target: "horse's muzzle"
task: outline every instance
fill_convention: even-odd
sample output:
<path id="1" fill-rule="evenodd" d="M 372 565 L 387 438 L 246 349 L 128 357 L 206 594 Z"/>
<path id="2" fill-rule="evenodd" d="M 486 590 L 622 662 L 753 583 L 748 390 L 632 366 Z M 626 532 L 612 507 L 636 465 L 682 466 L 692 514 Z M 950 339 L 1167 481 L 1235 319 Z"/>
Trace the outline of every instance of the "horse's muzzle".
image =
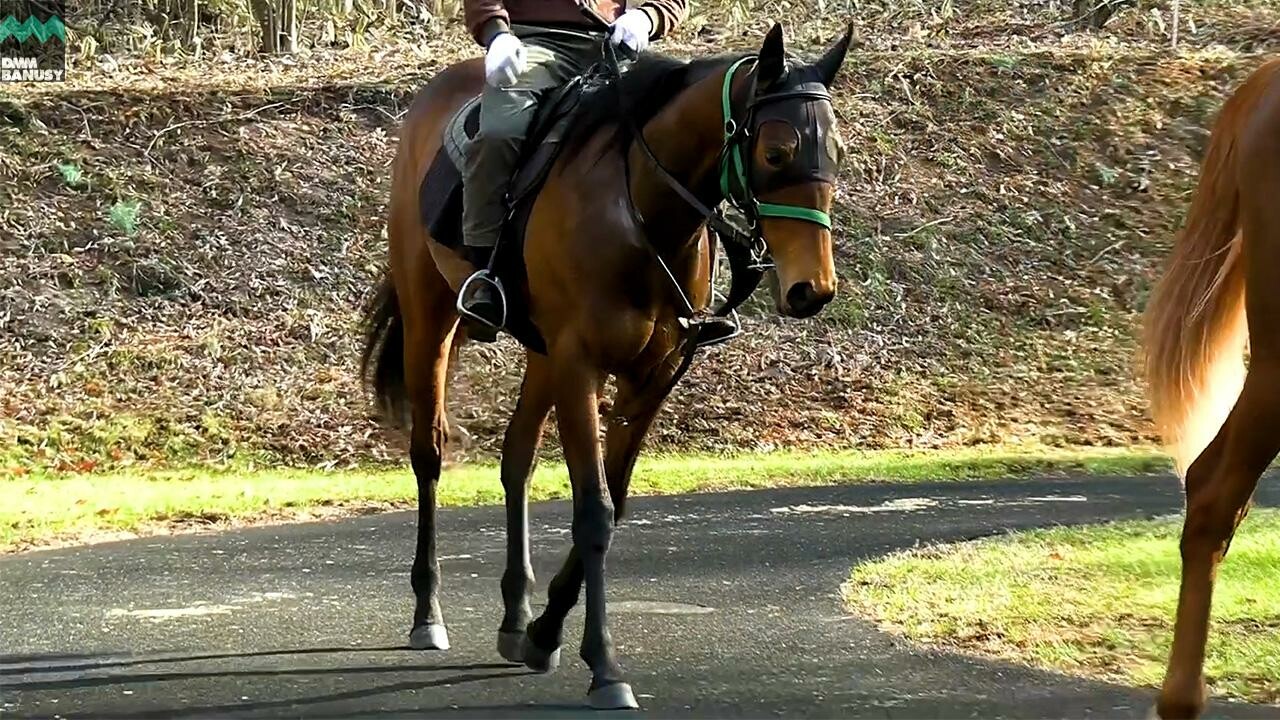
<path id="1" fill-rule="evenodd" d="M 806 281 L 793 284 L 787 291 L 783 309 L 786 314 L 798 318 L 808 318 L 818 313 L 834 296 L 834 292 L 830 290 L 818 291 L 811 282 Z"/>

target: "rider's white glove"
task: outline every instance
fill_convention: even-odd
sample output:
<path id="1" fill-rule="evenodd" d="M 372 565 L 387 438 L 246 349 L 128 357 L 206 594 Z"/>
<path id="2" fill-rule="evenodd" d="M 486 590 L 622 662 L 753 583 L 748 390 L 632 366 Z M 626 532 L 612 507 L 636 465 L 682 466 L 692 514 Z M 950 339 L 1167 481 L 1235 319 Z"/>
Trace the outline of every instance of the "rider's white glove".
<path id="1" fill-rule="evenodd" d="M 647 12 L 637 8 L 629 10 L 619 17 L 613 24 L 610 39 L 615 46 L 621 44 L 625 45 L 637 54 L 644 51 L 648 47 L 653 29 L 653 24 Z"/>
<path id="2" fill-rule="evenodd" d="M 494 37 L 490 42 L 485 57 L 485 79 L 490 86 L 502 88 L 514 84 L 519 76 L 527 70 L 526 47 L 516 36 L 505 31 Z"/>

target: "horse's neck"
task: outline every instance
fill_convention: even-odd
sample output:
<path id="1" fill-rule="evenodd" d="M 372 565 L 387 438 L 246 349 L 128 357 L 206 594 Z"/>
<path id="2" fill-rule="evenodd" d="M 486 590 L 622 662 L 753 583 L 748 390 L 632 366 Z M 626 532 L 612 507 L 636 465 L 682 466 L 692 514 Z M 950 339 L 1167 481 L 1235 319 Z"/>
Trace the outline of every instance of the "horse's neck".
<path id="1" fill-rule="evenodd" d="M 715 206 L 721 200 L 718 182 L 719 159 L 724 139 L 724 123 L 721 106 L 721 95 L 725 72 L 729 68 L 727 61 L 725 66 L 682 91 L 642 129 L 646 141 L 663 167 L 677 180 L 710 206 Z M 704 218 L 684 201 L 654 170 L 642 149 L 633 145 L 630 152 L 631 196 L 636 209 L 645 221 L 645 229 L 649 239 L 661 251 L 678 252 L 697 241 L 697 232 Z M 744 78 L 735 79 L 734 95 L 740 94 L 745 84 Z"/>

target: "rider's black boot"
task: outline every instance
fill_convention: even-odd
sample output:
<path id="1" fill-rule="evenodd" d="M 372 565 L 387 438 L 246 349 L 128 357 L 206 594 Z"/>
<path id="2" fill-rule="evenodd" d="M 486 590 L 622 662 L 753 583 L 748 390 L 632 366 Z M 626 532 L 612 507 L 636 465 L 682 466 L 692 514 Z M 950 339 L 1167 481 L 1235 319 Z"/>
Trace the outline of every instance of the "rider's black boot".
<path id="1" fill-rule="evenodd" d="M 464 284 L 460 301 L 460 308 L 467 323 L 468 337 L 479 342 L 493 342 L 504 323 L 506 310 L 503 296 L 498 280 L 488 269 L 492 248 L 474 247 L 467 246 L 465 251 L 466 259 L 478 270 Z"/>
<path id="2" fill-rule="evenodd" d="M 717 316 L 709 316 L 693 321 L 690 326 L 691 330 L 697 333 L 697 345 L 702 346 L 711 345 L 723 342 L 736 335 L 739 330 L 738 326 L 728 318 Z"/>

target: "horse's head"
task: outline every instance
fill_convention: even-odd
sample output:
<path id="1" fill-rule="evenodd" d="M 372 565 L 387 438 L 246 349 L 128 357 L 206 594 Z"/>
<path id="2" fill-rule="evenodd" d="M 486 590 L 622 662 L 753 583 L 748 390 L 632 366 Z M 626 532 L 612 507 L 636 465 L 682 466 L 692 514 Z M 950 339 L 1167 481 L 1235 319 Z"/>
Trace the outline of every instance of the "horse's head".
<path id="1" fill-rule="evenodd" d="M 850 43 L 849 31 L 812 64 L 789 63 L 785 50 L 781 25 L 775 25 L 765 39 L 758 56 L 753 85 L 743 128 L 730 128 L 743 133 L 738 155 L 743 166 L 735 167 L 738 158 L 730 157 L 725 174 L 726 189 L 746 195 L 744 206 L 775 262 L 778 283 L 775 297 L 780 313 L 794 317 L 809 317 L 819 312 L 835 295 L 837 282 L 833 259 L 830 212 L 842 153 L 829 91 Z"/>

